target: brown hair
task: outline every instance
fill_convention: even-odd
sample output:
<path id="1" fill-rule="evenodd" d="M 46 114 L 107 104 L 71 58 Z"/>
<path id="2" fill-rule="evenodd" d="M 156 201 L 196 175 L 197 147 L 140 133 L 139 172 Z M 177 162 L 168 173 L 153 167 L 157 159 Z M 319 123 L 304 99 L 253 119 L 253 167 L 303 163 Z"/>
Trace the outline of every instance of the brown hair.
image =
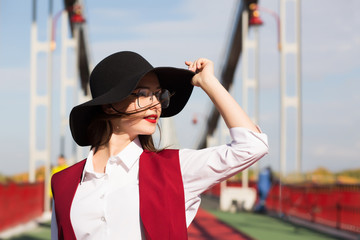
<path id="1" fill-rule="evenodd" d="M 94 148 L 94 153 L 102 146 L 107 144 L 110 140 L 111 136 L 113 132 L 113 127 L 111 123 L 111 119 L 127 116 L 126 115 L 108 114 L 104 112 L 100 105 L 95 115 L 88 127 L 87 133 L 91 148 Z M 153 140 L 152 135 L 138 135 L 142 148 L 152 152 L 157 152 L 163 150 L 156 148 Z M 146 110 L 146 109 L 138 111 L 140 112 Z M 160 128 L 158 124 L 159 130 Z"/>

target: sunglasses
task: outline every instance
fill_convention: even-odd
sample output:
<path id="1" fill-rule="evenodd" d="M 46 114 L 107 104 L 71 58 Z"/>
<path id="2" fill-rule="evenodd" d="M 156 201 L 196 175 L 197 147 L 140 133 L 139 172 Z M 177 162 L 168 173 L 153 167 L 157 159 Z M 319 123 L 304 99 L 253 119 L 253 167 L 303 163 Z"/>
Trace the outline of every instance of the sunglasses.
<path id="1" fill-rule="evenodd" d="M 147 107 L 153 104 L 154 100 L 154 95 L 160 103 L 162 108 L 164 109 L 168 107 L 170 102 L 170 97 L 172 96 L 168 90 L 166 89 L 161 89 L 157 91 L 153 92 L 146 88 L 140 88 L 136 90 L 136 92 L 130 94 L 136 96 L 137 100 L 137 105 L 141 108 Z"/>

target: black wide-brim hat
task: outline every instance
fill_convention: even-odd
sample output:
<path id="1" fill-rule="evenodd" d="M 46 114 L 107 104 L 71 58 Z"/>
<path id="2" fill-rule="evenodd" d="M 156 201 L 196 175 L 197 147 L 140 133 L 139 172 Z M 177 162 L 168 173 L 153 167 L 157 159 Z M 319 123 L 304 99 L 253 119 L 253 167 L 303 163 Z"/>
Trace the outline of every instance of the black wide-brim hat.
<path id="1" fill-rule="evenodd" d="M 195 73 L 189 70 L 171 67 L 158 67 L 154 68 L 148 61 L 138 54 L 130 51 L 124 51 L 115 53 L 107 57 L 97 64 L 90 75 L 90 88 L 93 99 L 84 103 L 74 107 L 70 114 L 70 127 L 72 135 L 77 144 L 81 146 L 86 146 L 90 145 L 88 138 L 88 128 L 95 115 L 99 113 L 100 107 L 102 105 L 116 103 L 122 101 L 127 97 L 135 90 L 138 83 L 147 73 L 154 72 L 158 77 L 160 85 L 163 89 L 167 89 L 174 94 L 171 98 L 169 107 L 162 110 L 161 117 L 170 117 L 176 115 L 183 109 L 191 95 L 193 88 L 191 81 Z"/>

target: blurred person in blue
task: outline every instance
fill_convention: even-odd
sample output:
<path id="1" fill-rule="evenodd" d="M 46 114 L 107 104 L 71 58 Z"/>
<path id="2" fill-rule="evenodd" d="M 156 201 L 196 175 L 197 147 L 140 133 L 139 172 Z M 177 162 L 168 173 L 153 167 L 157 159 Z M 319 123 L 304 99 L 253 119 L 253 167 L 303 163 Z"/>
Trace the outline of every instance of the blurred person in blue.
<path id="1" fill-rule="evenodd" d="M 73 108 L 70 114 L 70 126 L 73 138 L 78 145 L 91 147 L 87 158 L 54 175 L 52 179 L 52 188 L 54 199 L 54 208 L 51 226 L 53 239 L 173 239 L 187 239 L 187 228 L 195 217 L 200 204 L 200 194 L 212 186 L 247 168 L 263 157 L 268 151 L 267 136 L 254 125 L 247 115 L 221 84 L 215 76 L 213 62 L 202 57 L 193 62 L 185 61 L 188 69 L 168 67 L 154 67 L 144 58 L 135 52 L 125 51 L 115 53 L 107 57 L 97 64 L 90 76 L 91 100 Z M 209 97 L 220 113 L 228 126 L 232 140 L 229 144 L 199 150 L 187 149 L 156 149 L 152 138 L 160 117 L 170 117 L 176 115 L 183 109 L 191 95 L 194 86 L 201 88 Z"/>
<path id="2" fill-rule="evenodd" d="M 255 207 L 254 211 L 258 213 L 266 213 L 266 199 L 270 190 L 272 185 L 273 179 L 272 171 L 270 167 L 266 167 L 259 173 L 258 184 L 258 193 L 259 199 L 257 204 Z"/>

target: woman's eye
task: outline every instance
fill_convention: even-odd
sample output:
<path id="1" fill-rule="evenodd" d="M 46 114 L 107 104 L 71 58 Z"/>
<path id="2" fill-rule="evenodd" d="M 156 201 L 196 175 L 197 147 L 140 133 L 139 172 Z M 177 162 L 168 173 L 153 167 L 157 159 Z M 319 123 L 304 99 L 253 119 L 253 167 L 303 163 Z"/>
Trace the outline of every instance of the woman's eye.
<path id="1" fill-rule="evenodd" d="M 137 94 L 137 96 L 142 97 L 147 97 L 149 95 L 148 92 L 149 91 L 143 90 L 139 90 Z"/>
<path id="2" fill-rule="evenodd" d="M 158 98 L 159 100 L 161 96 L 162 96 L 163 92 L 162 90 L 161 90 L 159 90 L 153 94 Z"/>

